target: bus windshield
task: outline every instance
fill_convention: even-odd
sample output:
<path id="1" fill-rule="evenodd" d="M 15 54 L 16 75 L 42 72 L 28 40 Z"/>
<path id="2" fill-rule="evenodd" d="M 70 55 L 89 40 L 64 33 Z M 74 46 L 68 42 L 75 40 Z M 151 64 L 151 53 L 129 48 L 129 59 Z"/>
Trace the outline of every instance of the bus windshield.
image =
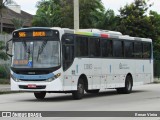
<path id="1" fill-rule="evenodd" d="M 60 48 L 59 41 L 43 40 L 36 40 L 32 41 L 25 40 L 21 41 L 14 41 L 13 44 L 14 48 L 13 49 L 13 58 L 12 67 L 17 68 L 47 68 L 56 67 L 60 65 L 60 55 L 59 51 Z"/>

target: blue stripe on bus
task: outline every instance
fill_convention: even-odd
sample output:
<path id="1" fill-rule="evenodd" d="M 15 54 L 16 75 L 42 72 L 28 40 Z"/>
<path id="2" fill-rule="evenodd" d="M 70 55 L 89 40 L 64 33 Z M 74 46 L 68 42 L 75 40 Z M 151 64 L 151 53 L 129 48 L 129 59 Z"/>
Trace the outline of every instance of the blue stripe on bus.
<path id="1" fill-rule="evenodd" d="M 54 74 L 52 73 L 44 75 L 25 75 L 13 73 L 13 75 L 15 78 L 23 80 L 23 79 L 26 80 L 37 80 L 48 79 L 54 76 Z"/>
<path id="2" fill-rule="evenodd" d="M 110 64 L 110 72 L 111 74 L 111 69 L 112 69 Z"/>
<path id="3" fill-rule="evenodd" d="M 93 37 L 94 36 L 100 37 L 101 35 L 97 33 L 93 33 Z"/>
<path id="4" fill-rule="evenodd" d="M 78 65 L 76 65 L 76 73 L 78 73 Z"/>

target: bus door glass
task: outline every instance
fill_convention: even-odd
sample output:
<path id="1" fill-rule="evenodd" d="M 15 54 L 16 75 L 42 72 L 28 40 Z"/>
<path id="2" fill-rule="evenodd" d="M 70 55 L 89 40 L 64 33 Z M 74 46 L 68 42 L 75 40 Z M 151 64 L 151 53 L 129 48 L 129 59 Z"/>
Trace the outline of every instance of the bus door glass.
<path id="1" fill-rule="evenodd" d="M 66 34 L 62 36 L 62 48 L 63 62 L 63 69 L 64 71 L 68 69 L 71 65 L 73 61 L 74 57 L 74 36 L 69 34 Z"/>

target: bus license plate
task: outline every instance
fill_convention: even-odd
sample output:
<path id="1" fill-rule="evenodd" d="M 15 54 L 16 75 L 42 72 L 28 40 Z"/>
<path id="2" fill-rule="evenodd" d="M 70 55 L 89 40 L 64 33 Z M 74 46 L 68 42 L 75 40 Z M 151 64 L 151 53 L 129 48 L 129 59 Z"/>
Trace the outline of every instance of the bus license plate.
<path id="1" fill-rule="evenodd" d="M 34 84 L 28 84 L 28 88 L 35 88 L 38 87 Z"/>

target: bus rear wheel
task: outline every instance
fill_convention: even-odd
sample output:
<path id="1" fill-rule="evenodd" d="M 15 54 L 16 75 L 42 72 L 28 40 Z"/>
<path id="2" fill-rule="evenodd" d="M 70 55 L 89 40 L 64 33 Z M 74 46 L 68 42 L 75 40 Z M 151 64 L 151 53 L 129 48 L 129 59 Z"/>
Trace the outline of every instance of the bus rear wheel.
<path id="1" fill-rule="evenodd" d="M 128 94 L 132 92 L 132 87 L 133 85 L 132 81 L 133 83 L 132 78 L 130 75 L 127 75 L 125 82 L 125 87 L 123 88 L 117 88 L 117 93 L 124 94 Z"/>
<path id="2" fill-rule="evenodd" d="M 34 92 L 34 95 L 36 98 L 41 100 L 45 98 L 46 92 Z"/>
<path id="3" fill-rule="evenodd" d="M 72 92 L 73 99 L 79 100 L 77 99 L 82 99 L 84 95 L 84 84 L 83 79 L 79 79 L 79 81 L 77 87 L 77 91 Z"/>

